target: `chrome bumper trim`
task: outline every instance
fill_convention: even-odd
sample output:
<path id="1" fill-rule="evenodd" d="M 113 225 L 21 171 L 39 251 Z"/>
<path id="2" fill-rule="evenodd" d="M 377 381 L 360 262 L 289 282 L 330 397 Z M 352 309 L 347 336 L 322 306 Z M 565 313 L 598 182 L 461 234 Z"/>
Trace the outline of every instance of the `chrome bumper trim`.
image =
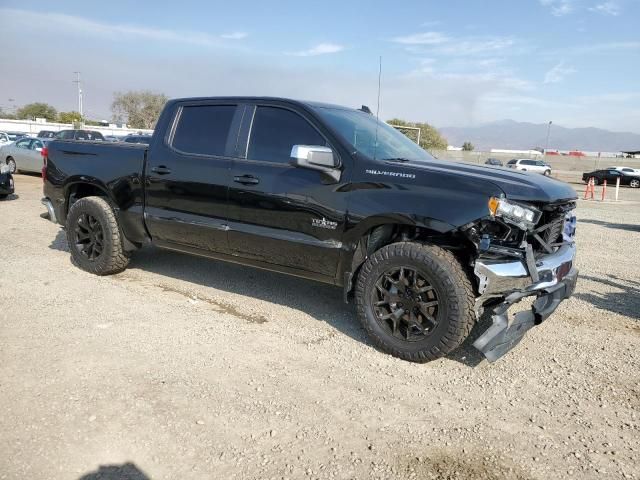
<path id="1" fill-rule="evenodd" d="M 479 287 L 480 299 L 506 295 L 514 291 L 523 291 L 532 292 L 549 288 L 557 284 L 571 270 L 576 254 L 576 247 L 574 242 L 562 246 L 555 252 L 536 259 L 535 263 L 538 281 L 534 283 L 524 260 L 512 260 L 486 259 L 480 258 L 476 261 L 474 271 L 479 281 Z"/>
<path id="2" fill-rule="evenodd" d="M 51 220 L 53 223 L 57 223 L 56 214 L 55 216 L 55 211 L 51 202 L 47 197 L 41 199 L 41 203 L 46 207 L 48 214 L 50 222 Z"/>

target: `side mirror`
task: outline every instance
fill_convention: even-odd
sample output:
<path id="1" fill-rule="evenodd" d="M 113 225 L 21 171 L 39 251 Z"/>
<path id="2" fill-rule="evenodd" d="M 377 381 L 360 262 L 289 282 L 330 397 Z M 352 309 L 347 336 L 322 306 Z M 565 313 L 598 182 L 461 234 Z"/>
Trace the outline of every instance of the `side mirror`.
<path id="1" fill-rule="evenodd" d="M 37 147 L 36 149 L 35 147 L 35 151 L 41 152 L 42 150 L 42 148 L 41 147 Z"/>
<path id="2" fill-rule="evenodd" d="M 325 173 L 336 181 L 340 180 L 340 171 L 337 167 L 337 161 L 331 148 L 323 146 L 294 145 L 291 152 L 292 164 L 298 167 L 317 170 Z"/>

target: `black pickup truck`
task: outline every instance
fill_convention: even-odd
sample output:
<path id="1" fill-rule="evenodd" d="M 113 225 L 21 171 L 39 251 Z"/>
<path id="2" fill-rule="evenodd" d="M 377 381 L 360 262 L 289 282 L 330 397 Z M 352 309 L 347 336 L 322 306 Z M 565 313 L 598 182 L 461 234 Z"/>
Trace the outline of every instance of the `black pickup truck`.
<path id="1" fill-rule="evenodd" d="M 43 155 L 44 199 L 51 220 L 64 226 L 73 259 L 81 268 L 101 276 L 125 270 L 132 252 L 146 244 L 267 269 L 341 286 L 346 300 L 355 296 L 358 316 L 375 344 L 399 358 L 420 362 L 436 359 L 458 348 L 485 310 L 493 316 L 493 322 L 473 344 L 492 362 L 514 347 L 528 329 L 546 319 L 575 288 L 575 191 L 567 184 L 537 174 L 437 160 L 395 129 L 366 111 L 331 105 L 272 98 L 181 98 L 167 103 L 148 146 L 98 142 L 52 141 Z M 531 307 L 509 316 L 509 307 L 526 297 L 535 297 Z"/>

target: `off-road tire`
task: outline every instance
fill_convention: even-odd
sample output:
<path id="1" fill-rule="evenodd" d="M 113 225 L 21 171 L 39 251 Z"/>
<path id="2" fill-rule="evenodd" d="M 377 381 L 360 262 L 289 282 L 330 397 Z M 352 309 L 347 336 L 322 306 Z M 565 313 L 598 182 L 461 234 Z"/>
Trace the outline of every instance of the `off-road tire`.
<path id="1" fill-rule="evenodd" d="M 452 253 L 436 246 L 411 242 L 401 242 L 388 245 L 375 252 L 363 265 L 358 276 L 355 293 L 358 316 L 363 326 L 376 346 L 392 355 L 408 361 L 424 363 L 444 356 L 456 349 L 467 338 L 475 322 L 474 303 L 475 297 L 470 280 L 459 262 Z M 443 308 L 438 314 L 438 322 L 431 333 L 423 339 L 411 342 L 395 337 L 378 322 L 371 299 L 379 277 L 391 268 L 402 266 L 418 270 L 422 276 L 428 277 L 431 284 L 435 289 Z"/>
<path id="2" fill-rule="evenodd" d="M 123 237 L 113 209 L 106 199 L 101 197 L 92 196 L 80 199 L 71 206 L 66 219 L 66 234 L 69 247 L 74 264 L 84 270 L 97 275 L 109 275 L 123 271 L 129 263 L 129 257 L 123 247 Z M 84 214 L 90 215 L 97 220 L 102 228 L 103 249 L 99 256 L 92 260 L 83 255 L 75 243 L 75 230 L 79 217 Z"/>

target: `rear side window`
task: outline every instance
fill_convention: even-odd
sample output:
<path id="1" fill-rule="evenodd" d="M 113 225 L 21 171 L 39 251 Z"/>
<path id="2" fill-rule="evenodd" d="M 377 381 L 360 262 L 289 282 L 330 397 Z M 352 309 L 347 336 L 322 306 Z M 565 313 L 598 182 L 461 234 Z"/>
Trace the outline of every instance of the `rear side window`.
<path id="1" fill-rule="evenodd" d="M 61 131 L 56 134 L 56 138 L 69 140 L 67 139 L 74 139 L 74 134 L 76 133 L 72 130 L 63 130 L 65 131 Z"/>
<path id="2" fill-rule="evenodd" d="M 325 146 L 326 142 L 310 123 L 296 113 L 289 110 L 275 107 L 258 107 L 254 116 L 247 158 L 253 160 L 259 160 L 277 163 L 289 163 L 292 147 L 296 145 L 312 145 Z"/>
<path id="3" fill-rule="evenodd" d="M 519 163 L 522 165 L 536 165 L 536 162 L 531 160 L 523 160 Z"/>
<path id="4" fill-rule="evenodd" d="M 201 106 L 183 106 L 171 145 L 176 149 L 186 153 L 206 155 L 224 156 L 225 148 L 231 125 L 236 109 L 236 105 L 205 105 Z"/>

